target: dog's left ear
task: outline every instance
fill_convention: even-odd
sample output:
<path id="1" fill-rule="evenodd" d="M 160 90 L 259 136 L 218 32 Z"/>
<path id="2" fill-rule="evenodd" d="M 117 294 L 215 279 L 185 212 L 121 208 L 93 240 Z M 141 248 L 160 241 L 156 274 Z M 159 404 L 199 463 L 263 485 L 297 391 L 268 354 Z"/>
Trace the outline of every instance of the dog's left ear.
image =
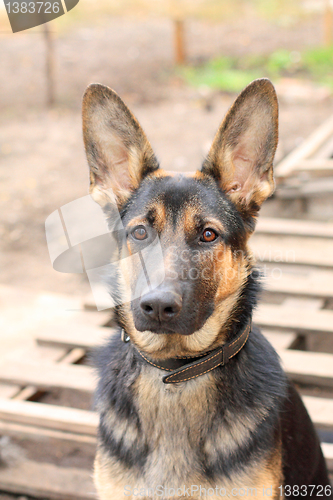
<path id="1" fill-rule="evenodd" d="M 144 177 L 158 169 L 158 163 L 148 140 L 140 125 L 116 92 L 105 86 L 98 84 L 92 84 L 86 90 L 83 100 L 83 135 L 87 158 L 90 169 L 90 193 L 95 201 L 104 206 L 110 201 L 114 201 L 110 188 L 115 196 L 117 204 L 121 206 L 133 190 L 137 188 Z"/>
<path id="2" fill-rule="evenodd" d="M 235 203 L 237 208 L 245 215 L 255 215 L 263 201 L 273 193 L 275 186 L 273 175 L 273 162 L 278 140 L 278 102 L 274 87 L 268 79 L 258 79 L 247 86 L 239 96 L 227 114 L 216 135 L 207 158 L 202 166 L 202 172 L 214 177 L 231 200 Z"/>

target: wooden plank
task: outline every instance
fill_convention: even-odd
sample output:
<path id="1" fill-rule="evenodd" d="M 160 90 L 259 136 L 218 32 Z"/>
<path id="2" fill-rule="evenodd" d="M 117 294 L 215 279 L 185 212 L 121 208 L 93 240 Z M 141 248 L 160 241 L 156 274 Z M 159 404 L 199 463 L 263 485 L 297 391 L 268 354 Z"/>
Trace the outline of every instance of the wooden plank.
<path id="1" fill-rule="evenodd" d="M 333 116 L 332 116 L 314 131 L 311 135 L 280 162 L 275 169 L 275 174 L 277 178 L 288 177 L 293 171 L 295 166 L 301 161 L 312 156 L 320 147 L 333 133 Z"/>
<path id="2" fill-rule="evenodd" d="M 92 479 L 92 471 L 74 468 L 64 468 L 46 463 L 34 462 L 27 460 L 23 460 L 9 467 L 0 468 L 0 490 L 17 494 L 23 494 L 40 498 L 46 498 L 54 500 L 87 500 L 96 499 L 96 493 Z"/>
<path id="3" fill-rule="evenodd" d="M 276 191 L 276 195 L 278 198 L 288 200 L 286 199 L 292 200 L 302 198 L 320 198 L 324 197 L 333 193 L 333 177 L 326 177 L 324 178 L 320 178 L 312 179 L 306 182 L 299 182 L 298 185 L 285 185 Z"/>
<path id="4" fill-rule="evenodd" d="M 99 345 L 111 335 L 114 330 L 110 328 L 96 327 L 84 325 L 67 325 L 62 326 L 51 326 L 37 330 L 35 333 L 35 337 L 39 345 L 45 345 L 58 346 L 70 348 L 77 348 L 77 347 L 89 350 L 93 349 L 98 345 Z"/>
<path id="5" fill-rule="evenodd" d="M 66 345 L 66 341 L 70 346 L 74 346 L 77 341 L 86 348 L 90 349 L 94 347 L 94 341 L 93 336 L 88 335 L 86 336 L 83 335 L 78 341 L 78 336 L 76 331 L 70 330 L 72 331 L 64 332 L 60 337 L 56 334 L 52 334 L 52 331 L 43 332 L 39 333 L 38 336 L 37 341 L 42 344 L 46 344 L 57 345 L 59 342 L 62 346 Z M 281 348 L 285 347 L 285 340 L 288 345 L 289 341 L 293 340 L 295 336 L 295 332 L 290 332 L 288 337 L 288 332 L 282 331 L 281 334 L 285 336 L 283 341 L 277 340 L 277 338 L 274 334 L 274 332 L 266 331 L 265 333 L 266 335 L 272 343 L 276 342 L 276 347 Z M 116 331 L 115 329 L 111 329 L 108 331 L 115 333 Z"/>
<path id="6" fill-rule="evenodd" d="M 324 452 L 326 458 L 333 460 L 333 443 L 322 443 L 321 445 Z"/>
<path id="7" fill-rule="evenodd" d="M 276 351 L 280 350 L 287 349 L 295 342 L 297 338 L 297 334 L 295 332 L 268 330 L 263 329 L 262 332 L 269 342 L 270 342 Z"/>
<path id="8" fill-rule="evenodd" d="M 86 351 L 82 348 L 74 348 L 65 354 L 65 356 L 59 360 L 60 365 L 61 364 L 68 364 L 68 365 L 76 363 L 84 358 Z"/>
<path id="9" fill-rule="evenodd" d="M 7 398 L 9 399 L 13 397 L 20 391 L 20 387 L 18 386 L 14 386 L 11 384 L 0 383 L 0 398 Z"/>
<path id="10" fill-rule="evenodd" d="M 46 360 L 49 362 L 54 362 L 58 361 L 64 357 L 68 353 L 68 348 L 61 347 L 57 346 L 53 347 L 47 346 L 38 346 L 34 344 L 28 347 L 24 347 L 13 351 L 7 354 L 3 361 L 23 361 L 28 360 L 33 363 L 37 364 Z"/>
<path id="11" fill-rule="evenodd" d="M 75 363 L 84 357 L 86 351 L 80 348 L 70 350 L 68 353 L 67 350 L 61 349 L 63 355 L 55 357 L 55 360 L 58 360 L 60 364 L 68 364 Z M 15 395 L 14 399 L 19 400 L 28 400 L 34 396 L 38 392 L 38 388 L 33 386 L 27 386 L 22 389 L 19 393 Z M 37 350 L 42 351 L 48 348 L 45 346 L 36 346 Z M 48 347 L 50 350 L 57 351 L 57 348 L 52 348 Z"/>
<path id="12" fill-rule="evenodd" d="M 317 426 L 333 427 L 333 399 L 328 399 L 320 398 L 309 396 L 303 396 L 302 398 L 312 420 Z"/>
<path id="13" fill-rule="evenodd" d="M 38 334 L 38 342 L 45 344 L 57 345 L 58 341 L 63 347 L 68 341 L 68 345 L 73 346 L 77 342 L 78 342 L 86 348 L 93 348 L 94 344 L 93 340 L 90 335 L 89 337 L 82 336 L 78 341 L 77 338 L 77 333 L 72 330 L 67 332 L 59 338 L 59 335 L 52 336 L 49 330 L 45 336 L 43 333 Z M 279 331 L 279 333 L 275 332 L 271 330 L 267 330 L 263 332 L 267 337 L 270 342 L 274 345 L 276 349 L 280 349 L 287 348 L 294 341 L 296 336 L 294 332 Z M 116 333 L 116 330 L 110 328 L 110 332 Z"/>
<path id="14" fill-rule="evenodd" d="M 7 400 L 0 400 L 0 417 L 6 422 L 37 426 L 48 429 L 64 431 L 76 434 L 84 434 L 95 437 L 97 433 L 98 415 L 94 412 L 37 403 Z M 314 423 L 318 425 L 333 426 L 333 400 L 308 396 L 304 396 L 303 399 Z"/>
<path id="15" fill-rule="evenodd" d="M 282 307 L 286 307 L 288 308 L 292 307 L 293 309 L 298 308 L 296 309 L 302 308 L 300 309 L 315 310 L 321 310 L 324 306 L 325 303 L 323 299 L 315 298 L 299 297 L 295 297 L 291 296 L 293 297 L 287 297 L 283 302 Z"/>
<path id="16" fill-rule="evenodd" d="M 13 398 L 13 399 L 18 400 L 27 400 L 31 399 L 37 394 L 38 390 L 38 388 L 33 386 L 27 386 L 20 390 Z"/>
<path id="17" fill-rule="evenodd" d="M 18 423 L 74 433 L 79 434 L 86 434 L 95 437 L 97 433 L 98 415 L 94 412 L 38 403 L 0 399 L 0 416 L 5 422 Z M 327 426 L 333 426 L 333 400 L 320 398 L 316 398 L 309 396 L 304 396 L 304 401 L 310 413 L 314 423 Z"/>
<path id="18" fill-rule="evenodd" d="M 185 34 L 184 19 L 173 19 L 174 27 L 174 34 L 175 56 L 175 62 L 177 65 L 181 65 L 185 64 L 186 60 L 185 39 Z"/>
<path id="19" fill-rule="evenodd" d="M 20 401 L 0 399 L 0 418 L 7 422 L 20 423 L 27 425 L 39 426 L 45 428 L 81 434 L 85 434 L 93 436 L 97 435 L 98 416 L 95 412 L 51 405 L 26 401 Z"/>
<path id="20" fill-rule="evenodd" d="M 88 444 L 94 446 L 96 445 L 96 437 L 88 435 L 73 433 L 65 431 L 57 430 L 22 424 L 4 421 L 0 421 L 0 435 L 5 435 L 13 437 L 26 438 L 36 441 L 45 441 L 45 439 L 60 440 L 70 442 L 77 444 Z"/>
<path id="21" fill-rule="evenodd" d="M 326 47 L 330 47 L 332 45 L 333 31 L 333 13 L 331 4 L 330 0 L 325 0 L 324 5 L 324 42 Z"/>
<path id="22" fill-rule="evenodd" d="M 67 365 L 58 363 L 42 362 L 38 364 L 28 361 L 14 362 L 16 361 L 3 361 L 0 365 L 0 380 L 9 383 L 25 386 L 30 385 L 42 389 L 61 388 L 93 392 L 96 384 L 91 367 L 77 365 Z"/>
<path id="23" fill-rule="evenodd" d="M 283 265 L 278 265 L 278 272 L 275 265 L 268 264 L 265 270 L 267 276 L 263 280 L 265 290 L 274 293 L 279 293 L 322 298 L 333 298 L 333 271 L 317 269 L 316 270 L 293 266 Z"/>
<path id="24" fill-rule="evenodd" d="M 92 369 L 85 366 L 67 366 L 65 365 L 45 363 L 37 367 L 29 363 L 20 362 L 9 365 L 0 365 L 0 378 L 14 383 L 27 384 L 32 384 L 39 388 L 64 388 L 80 390 L 88 392 L 93 392 L 96 384 L 94 378 Z M 284 348 L 289 346 L 295 339 L 296 335 L 292 333 L 265 333 L 268 338 L 278 350 L 286 370 L 293 380 L 301 382 L 315 383 L 319 385 L 333 387 L 333 355 L 318 353 L 311 353 L 299 351 L 288 351 Z"/>
<path id="25" fill-rule="evenodd" d="M 294 172 L 306 172 L 316 176 L 323 175 L 333 175 L 333 160 L 329 159 L 324 159 L 315 158 L 311 159 L 305 159 L 296 164 L 294 168 Z"/>
<path id="26" fill-rule="evenodd" d="M 280 236 L 270 235 L 256 234 L 251 238 L 250 247 L 254 252 L 258 262 L 267 262 L 278 266 L 281 264 L 300 265 L 308 265 L 320 267 L 333 267 L 333 239 L 314 238 L 303 238 L 291 236 L 284 238 Z"/>
<path id="27" fill-rule="evenodd" d="M 96 436 L 97 432 L 98 416 L 95 412 L 39 403 L 33 403 L 29 401 L 16 401 L 4 399 L 0 399 L 0 416 L 5 422 L 16 423 L 49 429 L 70 432 L 74 434 L 85 434 L 91 436 Z M 318 398 L 310 396 L 304 396 L 303 400 L 309 412 L 314 423 L 318 425 L 333 426 L 333 399 Z"/>
<path id="28" fill-rule="evenodd" d="M 310 237 L 333 238 L 333 223 L 317 222 L 301 220 L 284 219 L 265 217 L 259 217 L 256 228 L 256 233 L 282 235 L 301 236 Z"/>
<path id="29" fill-rule="evenodd" d="M 105 289 L 102 285 L 98 286 L 96 283 L 94 286 L 101 289 L 101 293 L 99 295 L 99 306 L 101 310 L 97 309 L 96 301 L 93 294 L 91 292 L 84 297 L 82 301 L 82 305 L 83 309 L 91 314 L 91 312 L 98 313 L 95 318 L 99 321 L 98 325 L 104 324 L 112 317 L 114 313 L 113 309 L 109 307 L 109 302 L 105 303 L 100 303 L 101 297 L 105 297 Z M 101 318 L 101 320 L 98 319 Z"/>
<path id="30" fill-rule="evenodd" d="M 283 308 L 281 306 L 261 304 L 254 317 L 254 321 L 262 327 L 275 328 L 286 330 L 299 330 L 306 332 L 322 332 L 333 333 L 333 312 L 329 310 L 323 310 L 318 312 L 301 310 L 296 312 L 293 308 Z M 38 343 L 48 345 L 59 345 L 63 347 L 74 347 L 79 346 L 86 349 L 92 349 L 102 342 L 111 334 L 116 334 L 116 329 L 108 329 L 87 327 L 83 329 L 71 327 L 72 328 L 59 330 L 55 328 L 44 329 L 37 333 L 37 339 Z M 278 279 L 270 289 L 274 291 L 284 292 L 284 288 L 278 286 L 279 282 Z M 301 292 L 301 287 L 298 289 L 290 290 L 290 293 Z"/>
<path id="31" fill-rule="evenodd" d="M 314 384 L 327 387 L 333 387 L 333 354 L 318 353 L 283 349 L 285 350 L 278 350 L 283 366 L 286 372 L 293 380 L 297 382 Z"/>
<path id="32" fill-rule="evenodd" d="M 51 500 L 76 500 L 79 498 L 82 500 L 90 500 L 96 498 L 96 492 L 93 484 L 91 471 L 73 468 L 63 468 L 51 464 L 28 461 L 22 461 L 10 467 L 0 469 L 0 489 L 6 491 L 16 494 L 23 494 L 35 497 L 45 497 Z M 322 444 L 322 448 L 327 459 L 329 460 L 332 446 L 329 444 Z"/>
<path id="33" fill-rule="evenodd" d="M 58 347 L 52 348 L 46 346 L 44 347 L 31 346 L 16 350 L 13 352 L 8 354 L 5 359 L 9 360 L 16 359 L 14 360 L 27 359 L 27 358 L 37 363 L 46 358 L 51 361 L 58 360 L 66 354 L 67 350 Z M 28 399 L 36 393 L 36 388 L 32 387 L 24 387 L 11 385 L 5 385 L 0 383 L 0 397 L 3 398 Z"/>
<path id="34" fill-rule="evenodd" d="M 333 472 L 333 443 L 321 443 L 322 450 L 326 461 L 327 467 L 330 472 Z"/>
<path id="35" fill-rule="evenodd" d="M 330 136 L 328 140 L 324 142 L 322 146 L 318 149 L 314 157 L 314 159 L 328 159 L 332 158 L 333 154 L 333 135 L 331 136 Z"/>
<path id="36" fill-rule="evenodd" d="M 304 333 L 314 333 L 318 332 L 333 333 L 333 311 L 329 310 L 311 311 L 301 309 L 297 309 L 274 305 L 261 304 L 254 315 L 254 323 L 264 327 L 279 328 L 283 329 L 301 331 Z"/>

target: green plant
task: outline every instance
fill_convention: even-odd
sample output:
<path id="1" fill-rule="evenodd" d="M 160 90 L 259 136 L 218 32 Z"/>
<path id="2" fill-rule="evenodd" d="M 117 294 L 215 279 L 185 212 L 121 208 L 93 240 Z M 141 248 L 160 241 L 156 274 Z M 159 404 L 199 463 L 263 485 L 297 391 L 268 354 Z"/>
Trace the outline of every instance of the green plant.
<path id="1" fill-rule="evenodd" d="M 178 68 L 178 73 L 189 85 L 197 87 L 204 86 L 230 92 L 239 92 L 247 83 L 256 78 L 266 76 L 274 79 L 275 81 L 284 76 L 292 76 L 300 78 L 307 78 L 312 80 L 329 86 L 333 88 L 333 46 L 324 48 L 316 48 L 300 52 L 281 49 L 267 55 L 250 54 L 241 58 L 223 57 L 214 58 L 201 65 L 195 66 L 187 66 L 183 68 Z"/>
<path id="2" fill-rule="evenodd" d="M 229 92 L 238 92 L 244 88 L 248 83 L 259 76 L 258 74 L 254 72 L 238 70 L 239 69 L 217 67 L 213 65 L 208 65 L 200 67 L 186 67 L 180 70 L 180 74 L 189 85 L 196 87 L 208 87 Z"/>
<path id="3" fill-rule="evenodd" d="M 269 56 L 266 63 L 266 67 L 269 74 L 273 76 L 278 76 L 287 71 L 291 69 L 292 65 L 292 60 L 290 51 L 283 49 L 274 52 Z"/>
<path id="4" fill-rule="evenodd" d="M 304 68 L 314 75 L 323 76 L 333 72 L 333 46 L 328 47 L 324 47 L 308 50 L 302 54 L 302 60 Z"/>

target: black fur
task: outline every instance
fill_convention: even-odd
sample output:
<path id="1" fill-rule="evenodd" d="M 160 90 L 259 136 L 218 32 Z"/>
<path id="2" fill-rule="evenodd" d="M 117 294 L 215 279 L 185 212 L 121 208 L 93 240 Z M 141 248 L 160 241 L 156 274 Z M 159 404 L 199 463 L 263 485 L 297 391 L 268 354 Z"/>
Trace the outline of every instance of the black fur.
<path id="1" fill-rule="evenodd" d="M 255 326 L 244 348 L 225 366 L 216 368 L 213 373 L 218 391 L 218 398 L 211 410 L 214 415 L 209 428 L 204 429 L 200 442 L 204 443 L 208 436 L 213 439 L 223 425 L 227 429 L 239 415 L 257 413 L 265 416 L 258 424 L 245 443 L 229 455 L 216 448 L 215 457 L 207 456 L 201 444 L 194 450 L 201 467 L 210 481 L 215 482 L 240 470 L 246 465 L 271 452 L 281 431 L 283 446 L 283 465 L 285 484 L 328 484 L 325 464 L 313 426 L 299 397 L 281 369 L 277 354 Z M 126 345 L 120 340 L 120 330 L 118 335 L 99 351 L 98 359 L 99 382 L 96 397 L 96 404 L 101 416 L 99 435 L 101 445 L 107 454 L 115 458 L 126 467 L 142 470 L 151 451 L 145 437 L 140 431 L 140 419 L 136 409 L 135 394 L 132 390 L 133 384 L 140 374 L 145 363 L 131 343 Z M 179 179 L 166 178 L 145 180 L 123 208 L 121 215 L 124 227 L 134 215 L 145 212 L 147 204 L 158 198 L 172 215 L 173 223 L 177 225 L 177 217 L 185 203 L 199 200 L 203 209 L 221 220 L 226 230 L 224 237 L 226 243 L 236 251 L 243 246 L 245 230 L 241 215 L 212 179 L 196 180 L 183 178 Z M 252 316 L 260 290 L 260 280 L 259 271 L 252 269 L 231 315 L 228 341 L 233 338 Z M 108 426 L 106 414 L 111 409 L 115 412 L 117 419 L 133 423 L 138 431 L 138 437 L 129 449 L 123 439 L 114 437 L 112 426 Z M 126 327 L 123 317 L 122 306 L 118 306 L 116 316 L 121 327 Z M 300 427 L 299 421 L 305 424 Z"/>
<path id="2" fill-rule="evenodd" d="M 157 160 L 139 124 L 116 93 L 101 85 L 93 85 L 86 91 L 83 108 L 84 136 L 91 177 L 91 191 L 106 212 L 122 258 L 141 252 L 158 236 L 166 267 L 163 293 L 176 296 L 181 304 L 172 316 L 165 318 L 157 308 L 151 316 L 140 299 L 131 299 L 131 304 L 123 304 L 120 275 L 115 266 L 114 275 L 109 277 L 111 293 L 116 301 L 115 316 L 119 331 L 96 354 L 99 381 L 96 396 L 96 407 L 100 415 L 98 445 L 100 454 L 96 464 L 96 477 L 103 499 L 112 499 L 112 484 L 122 485 L 136 482 L 152 486 L 151 480 L 188 482 L 200 477 L 206 485 L 236 483 L 247 477 L 252 484 L 274 482 L 276 500 L 278 480 L 284 486 L 329 485 L 327 470 L 317 435 L 301 399 L 281 368 L 276 352 L 257 328 L 253 327 L 246 344 L 227 364 L 195 379 L 165 387 L 162 381 L 163 371 L 146 363 L 136 350 L 141 347 L 151 354 L 149 340 L 156 356 L 202 354 L 232 340 L 251 319 L 260 291 L 260 274 L 253 266 L 246 242 L 253 231 L 261 203 L 274 191 L 272 164 L 278 137 L 278 105 L 274 87 L 264 78 L 252 83 L 240 95 L 222 123 L 200 173 L 191 178 L 159 174 Z M 126 279 L 129 297 L 145 270 L 133 264 Z M 115 228 L 115 206 L 110 198 L 98 191 L 100 186 L 114 190 L 122 224 Z M 172 245 L 178 254 L 186 251 L 190 259 L 169 263 Z M 224 268 L 239 272 L 229 283 L 223 272 Z M 131 336 L 131 343 L 124 344 L 121 339 L 121 328 Z M 215 240 L 202 239 L 208 227 L 216 235 Z M 146 232 L 143 239 L 134 236 L 138 225 Z M 200 270 L 196 278 L 188 278 L 191 266 Z M 165 307 L 166 299 L 161 300 L 161 288 L 157 293 L 159 308 Z M 142 285 L 142 295 L 150 293 Z"/>
<path id="3" fill-rule="evenodd" d="M 202 436 L 203 443 L 209 436 L 214 438 L 214 433 L 218 432 L 222 424 L 228 428 L 237 415 L 250 413 L 257 411 L 261 414 L 267 412 L 268 417 L 262 420 L 245 445 L 229 456 L 225 456 L 222 450 L 217 450 L 213 461 L 198 447 L 196 453 L 208 477 L 215 481 L 241 467 L 260 456 L 274 445 L 274 436 L 271 429 L 277 427 L 280 408 L 285 397 L 287 383 L 274 350 L 255 327 L 249 340 L 237 357 L 231 360 L 226 366 L 217 368 L 214 372 L 215 381 L 218 388 L 218 398 L 212 411 L 215 415 L 210 426 Z M 135 394 L 132 390 L 132 385 L 139 375 L 145 362 L 137 353 L 132 344 L 125 344 L 121 341 L 120 332 L 100 349 L 96 359 L 99 375 L 99 381 L 96 397 L 96 406 L 101 416 L 99 435 L 103 446 L 107 452 L 128 467 L 140 468 L 144 466 L 150 448 L 140 430 L 140 422 L 135 403 Z M 112 409 L 116 414 L 119 421 L 128 421 L 135 425 L 138 431 L 138 438 L 130 449 L 126 448 L 121 440 L 115 440 L 111 427 L 106 426 L 106 410 Z"/>

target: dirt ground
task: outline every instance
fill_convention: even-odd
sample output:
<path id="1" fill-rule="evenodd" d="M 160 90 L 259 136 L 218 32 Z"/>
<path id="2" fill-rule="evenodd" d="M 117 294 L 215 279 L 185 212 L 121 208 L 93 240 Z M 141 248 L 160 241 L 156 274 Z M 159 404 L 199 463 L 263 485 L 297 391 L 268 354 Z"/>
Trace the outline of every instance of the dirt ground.
<path id="1" fill-rule="evenodd" d="M 164 168 L 175 170 L 193 170 L 199 167 L 220 122 L 235 96 L 201 89 L 188 88 L 173 76 L 172 26 L 170 21 L 157 19 L 145 20 L 111 18 L 96 26 L 80 26 L 69 33 L 60 35 L 55 39 L 57 68 L 57 104 L 51 111 L 44 108 L 45 92 L 43 74 L 43 39 L 37 31 L 0 38 L 1 55 L 0 132 L 0 190 L 1 283 L 28 288 L 75 294 L 86 293 L 88 286 L 83 275 L 59 274 L 52 269 L 45 242 L 44 223 L 47 216 L 62 205 L 87 194 L 88 172 L 82 144 L 80 111 L 81 97 L 87 84 L 93 81 L 99 81 L 116 89 L 136 115 L 146 131 Z M 187 23 L 187 42 L 189 61 L 197 61 L 220 53 L 237 55 L 247 52 L 268 52 L 281 47 L 298 50 L 321 41 L 321 18 L 314 17 L 288 27 L 281 26 L 256 19 L 220 24 L 196 21 Z M 283 82 L 277 86 L 280 100 L 280 142 L 277 159 L 281 158 L 308 136 L 315 128 L 333 112 L 333 100 L 311 89 L 303 95 L 296 85 L 292 97 L 287 92 L 296 82 Z"/>
<path id="2" fill-rule="evenodd" d="M 46 245 L 44 225 L 46 217 L 63 205 L 87 194 L 88 184 L 88 172 L 82 142 L 80 108 L 82 95 L 87 84 L 96 80 L 114 88 L 133 110 L 146 132 L 164 168 L 172 170 L 194 170 L 199 168 L 217 128 L 235 96 L 201 89 L 188 88 L 173 75 L 172 25 L 168 20 L 150 19 L 107 18 L 97 26 L 80 26 L 56 38 L 57 83 L 57 105 L 51 110 L 45 109 L 44 48 L 42 36 L 38 31 L 10 36 L 0 36 L 1 63 L 0 87 L 0 283 L 30 290 L 82 295 L 90 290 L 85 275 L 61 274 L 52 269 Z M 321 18 L 314 17 L 289 26 L 279 25 L 256 19 L 227 23 L 189 22 L 187 26 L 187 44 L 189 61 L 199 61 L 218 54 L 239 55 L 248 52 L 265 53 L 281 48 L 296 50 L 321 42 Z M 283 157 L 299 144 L 320 124 L 333 113 L 333 99 L 311 86 L 297 93 L 297 82 L 282 82 L 277 88 L 280 101 L 280 142 L 276 160 Z M 291 98 L 287 89 L 294 85 L 296 90 Z M 271 213 L 268 205 L 262 212 Z M 8 500 L 9 496 L 0 496 L 1 500 Z"/>

